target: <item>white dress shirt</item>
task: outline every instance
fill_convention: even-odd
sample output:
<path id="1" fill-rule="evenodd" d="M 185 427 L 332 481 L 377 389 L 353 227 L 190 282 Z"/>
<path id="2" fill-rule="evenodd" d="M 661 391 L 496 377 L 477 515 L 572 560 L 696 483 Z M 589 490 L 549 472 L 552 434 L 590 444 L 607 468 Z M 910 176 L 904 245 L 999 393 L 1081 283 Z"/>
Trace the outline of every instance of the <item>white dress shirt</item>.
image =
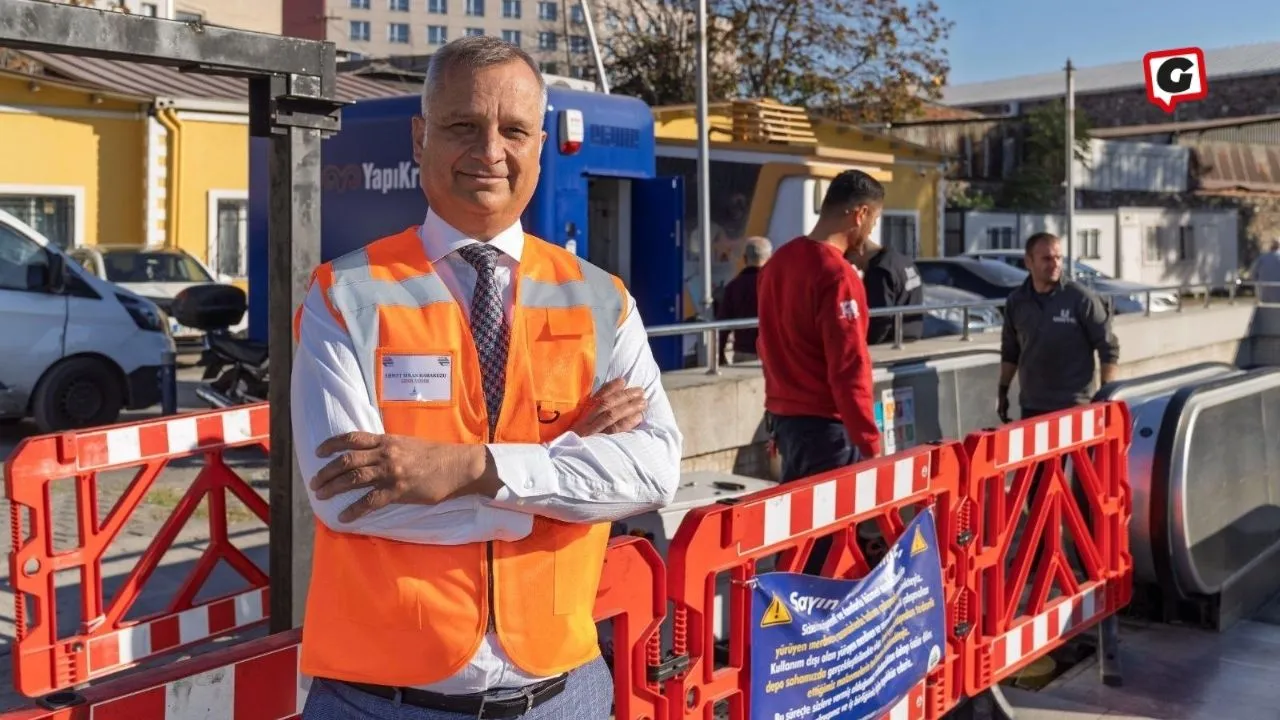
<path id="1" fill-rule="evenodd" d="M 390 505 L 349 523 L 340 523 L 337 515 L 368 490 L 354 490 L 320 501 L 308 485 L 307 491 L 317 519 L 333 530 L 420 544 L 460 544 L 493 540 L 514 541 L 530 534 L 534 514 L 571 522 L 607 522 L 658 508 L 670 502 L 678 485 L 682 440 L 633 298 L 628 294 L 626 310 L 604 381 L 622 378 L 627 386 L 643 388 L 648 406 L 640 425 L 631 432 L 581 437 L 570 431 L 546 444 L 489 444 L 503 488 L 492 499 L 472 495 L 432 506 L 403 504 Z M 386 432 L 349 336 L 331 315 L 315 285 L 304 300 L 291 386 L 292 428 L 301 477 L 309 481 L 332 458 L 317 458 L 314 450 L 328 438 L 351 431 Z M 419 231 L 429 260 L 468 318 L 476 280 L 476 270 L 454 251 L 475 242 L 454 229 L 430 211 Z M 488 634 L 470 664 L 453 677 L 423 688 L 444 694 L 464 694 L 504 687 L 520 687 L 542 679 L 524 674 L 509 660 L 494 634 Z M 508 324 L 514 311 L 514 275 L 524 247 L 524 231 L 518 222 L 488 243 L 500 251 L 494 277 L 502 293 Z"/>

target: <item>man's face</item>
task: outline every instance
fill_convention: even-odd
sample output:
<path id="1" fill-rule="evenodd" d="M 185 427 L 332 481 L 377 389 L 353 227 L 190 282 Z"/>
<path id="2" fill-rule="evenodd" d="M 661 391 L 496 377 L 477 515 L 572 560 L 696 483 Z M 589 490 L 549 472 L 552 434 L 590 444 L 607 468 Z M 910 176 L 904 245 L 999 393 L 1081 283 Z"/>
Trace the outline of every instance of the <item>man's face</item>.
<path id="1" fill-rule="evenodd" d="M 1036 282 L 1043 285 L 1055 284 L 1061 280 L 1063 267 L 1063 255 L 1061 242 L 1057 240 L 1038 243 L 1027 255 L 1026 259 L 1029 270 Z"/>
<path id="2" fill-rule="evenodd" d="M 878 204 L 858 205 L 850 215 L 851 223 L 848 238 L 849 245 L 848 254 L 851 259 L 862 255 L 881 214 L 883 208 Z"/>
<path id="3" fill-rule="evenodd" d="M 474 71 L 458 66 L 446 72 L 431 99 L 426 118 L 416 117 L 413 122 L 414 158 L 421 168 L 421 184 L 430 206 L 448 222 L 466 233 L 497 232 L 516 221 L 529 202 L 538 182 L 540 154 L 546 135 L 542 128 L 542 96 L 537 76 L 523 62 L 515 61 Z"/>

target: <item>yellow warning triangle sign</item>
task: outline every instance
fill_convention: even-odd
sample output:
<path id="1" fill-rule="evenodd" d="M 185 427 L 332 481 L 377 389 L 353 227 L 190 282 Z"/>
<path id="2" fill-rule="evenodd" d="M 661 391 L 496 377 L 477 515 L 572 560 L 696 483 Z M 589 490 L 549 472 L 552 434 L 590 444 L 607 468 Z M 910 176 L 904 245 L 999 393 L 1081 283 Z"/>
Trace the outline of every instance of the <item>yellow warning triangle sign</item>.
<path id="1" fill-rule="evenodd" d="M 779 597 L 775 595 L 769 605 L 766 609 L 760 624 L 761 628 L 790 624 L 793 620 L 789 610 Z"/>
<path id="2" fill-rule="evenodd" d="M 911 547 L 910 552 L 913 557 L 930 549 L 922 534 L 921 530 L 917 528 Z"/>

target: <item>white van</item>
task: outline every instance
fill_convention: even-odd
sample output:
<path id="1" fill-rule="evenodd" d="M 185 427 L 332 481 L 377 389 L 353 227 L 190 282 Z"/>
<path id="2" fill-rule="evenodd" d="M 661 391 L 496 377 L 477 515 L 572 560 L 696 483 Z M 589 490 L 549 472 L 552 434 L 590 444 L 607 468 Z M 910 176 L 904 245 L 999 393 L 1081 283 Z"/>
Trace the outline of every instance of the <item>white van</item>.
<path id="1" fill-rule="evenodd" d="M 160 370 L 166 354 L 175 351 L 167 320 L 156 304 L 132 292 L 95 277 L 65 255 L 40 234 L 10 214 L 0 210 L 0 419 L 32 417 L 43 433 L 115 423 L 122 409 L 146 408 L 160 402 Z"/>

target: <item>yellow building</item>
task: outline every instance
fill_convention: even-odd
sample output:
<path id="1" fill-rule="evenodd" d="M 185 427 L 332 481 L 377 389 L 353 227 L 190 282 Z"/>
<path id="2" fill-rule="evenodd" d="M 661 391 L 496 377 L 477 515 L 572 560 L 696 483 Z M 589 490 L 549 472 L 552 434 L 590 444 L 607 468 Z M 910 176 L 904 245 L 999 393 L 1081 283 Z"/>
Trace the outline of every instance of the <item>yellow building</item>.
<path id="1" fill-rule="evenodd" d="M 716 215 L 736 215 L 747 219 L 742 235 L 774 235 L 780 223 L 766 220 L 784 211 L 782 192 L 770 166 L 791 165 L 793 175 L 810 177 L 812 194 L 819 199 L 825 190 L 825 181 L 848 166 L 866 170 L 886 184 L 885 212 L 879 229 L 880 241 L 909 254 L 924 257 L 938 256 L 945 208 L 945 156 L 933 150 L 846 124 L 808 116 L 805 130 L 817 142 L 767 145 L 749 144 L 734 140 L 734 122 L 730 103 L 714 103 L 709 106 L 711 158 L 734 164 L 718 181 L 713 170 L 712 189 L 736 184 L 728 204 L 741 206 L 713 211 L 712 224 L 719 225 Z M 654 111 L 659 149 L 659 174 L 663 174 L 662 157 L 693 157 L 688 150 L 696 137 L 696 117 L 693 105 L 658 107 Z M 789 228 L 797 235 L 805 231 L 817 209 L 811 208 L 780 226 Z M 752 164 L 761 164 L 760 170 L 746 170 Z M 796 215 L 789 207 L 786 213 Z"/>
<path id="2" fill-rule="evenodd" d="M 115 244 L 179 248 L 205 262 L 214 272 L 242 280 L 247 273 L 248 125 L 246 83 L 237 79 L 181 72 L 171 68 L 47 53 L 0 51 L 0 88 L 0 209 L 10 211 L 63 247 Z M 336 94 L 344 100 L 404 95 L 405 87 L 347 75 L 339 75 Z"/>

